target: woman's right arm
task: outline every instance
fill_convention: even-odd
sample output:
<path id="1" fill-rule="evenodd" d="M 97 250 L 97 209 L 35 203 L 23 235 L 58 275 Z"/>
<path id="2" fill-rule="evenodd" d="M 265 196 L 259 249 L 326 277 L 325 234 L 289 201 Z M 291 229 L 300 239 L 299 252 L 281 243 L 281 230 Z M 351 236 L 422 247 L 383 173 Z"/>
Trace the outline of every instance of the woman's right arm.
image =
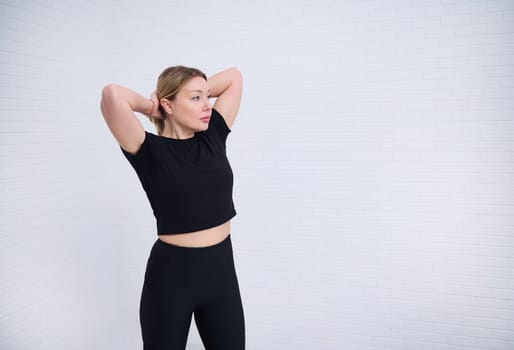
<path id="1" fill-rule="evenodd" d="M 135 115 L 134 112 L 138 112 L 148 116 L 154 116 L 158 110 L 155 101 L 154 102 L 125 87 L 114 84 L 109 84 L 102 89 L 101 110 L 104 118 L 112 134 L 123 149 L 130 153 L 135 154 L 139 149 L 145 138 L 145 131 L 142 124 Z"/>

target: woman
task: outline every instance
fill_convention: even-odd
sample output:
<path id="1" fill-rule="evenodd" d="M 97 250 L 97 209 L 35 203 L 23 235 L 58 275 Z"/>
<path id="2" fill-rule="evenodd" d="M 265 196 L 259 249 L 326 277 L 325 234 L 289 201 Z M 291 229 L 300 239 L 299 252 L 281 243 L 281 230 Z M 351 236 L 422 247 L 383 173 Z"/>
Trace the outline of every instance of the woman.
<path id="1" fill-rule="evenodd" d="M 140 320 L 145 350 L 171 349 L 185 349 L 188 333 L 193 313 L 198 330 L 206 349 L 235 350 L 245 349 L 244 316 L 233 259 L 230 237 L 230 219 L 236 215 L 232 199 L 233 176 L 226 154 L 226 139 L 238 113 L 242 92 L 242 76 L 236 68 L 227 69 L 207 79 L 204 73 L 194 68 L 176 66 L 165 69 L 158 78 L 156 91 L 148 99 L 129 89 L 115 84 L 109 84 L 102 91 L 101 109 L 106 123 L 120 146 L 122 152 L 136 172 L 150 202 L 156 220 L 158 237 L 153 246 L 147 263 L 140 307 Z M 133 112 L 145 113 L 157 127 L 158 136 L 146 131 Z M 210 101 L 211 97 L 217 98 L 212 108 Z"/>

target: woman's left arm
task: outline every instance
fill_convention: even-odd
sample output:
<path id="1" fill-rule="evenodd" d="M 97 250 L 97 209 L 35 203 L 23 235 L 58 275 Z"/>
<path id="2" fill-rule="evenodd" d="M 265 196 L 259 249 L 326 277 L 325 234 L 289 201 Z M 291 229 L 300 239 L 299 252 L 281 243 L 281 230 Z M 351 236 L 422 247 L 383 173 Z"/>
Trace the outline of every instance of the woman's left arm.
<path id="1" fill-rule="evenodd" d="M 208 78 L 208 83 L 211 90 L 210 95 L 213 97 L 217 98 L 214 107 L 224 118 L 229 128 L 231 128 L 236 118 L 240 105 L 242 94 L 242 76 L 238 68 L 232 67 L 216 74 Z"/>

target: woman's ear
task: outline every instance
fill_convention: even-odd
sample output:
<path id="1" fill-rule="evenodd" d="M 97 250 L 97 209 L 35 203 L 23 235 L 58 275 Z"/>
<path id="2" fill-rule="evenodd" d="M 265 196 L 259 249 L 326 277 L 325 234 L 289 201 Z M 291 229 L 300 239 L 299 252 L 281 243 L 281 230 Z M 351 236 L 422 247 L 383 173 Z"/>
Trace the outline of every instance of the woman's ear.
<path id="1" fill-rule="evenodd" d="M 172 105 L 168 99 L 162 98 L 160 101 L 160 103 L 163 109 L 166 113 L 167 114 L 172 114 Z"/>

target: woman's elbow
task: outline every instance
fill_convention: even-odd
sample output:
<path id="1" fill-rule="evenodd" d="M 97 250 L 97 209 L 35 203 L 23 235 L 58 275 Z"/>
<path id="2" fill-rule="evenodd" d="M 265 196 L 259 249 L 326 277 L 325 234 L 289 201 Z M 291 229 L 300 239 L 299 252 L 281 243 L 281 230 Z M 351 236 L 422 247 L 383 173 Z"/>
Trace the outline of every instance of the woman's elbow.
<path id="1" fill-rule="evenodd" d="M 118 87 L 116 84 L 109 83 L 111 84 L 108 84 L 102 89 L 100 105 L 100 108 L 104 118 L 108 118 L 111 113 L 109 112 L 111 111 L 114 104 L 117 99 L 117 95 Z"/>
<path id="2" fill-rule="evenodd" d="M 102 94 L 101 96 L 102 102 L 105 101 L 111 100 L 115 97 L 118 87 L 116 84 L 112 83 L 105 85 L 104 88 L 102 90 Z"/>
<path id="3" fill-rule="evenodd" d="M 231 66 L 230 71 L 234 80 L 241 81 L 242 81 L 242 74 L 238 67 L 232 67 Z"/>

